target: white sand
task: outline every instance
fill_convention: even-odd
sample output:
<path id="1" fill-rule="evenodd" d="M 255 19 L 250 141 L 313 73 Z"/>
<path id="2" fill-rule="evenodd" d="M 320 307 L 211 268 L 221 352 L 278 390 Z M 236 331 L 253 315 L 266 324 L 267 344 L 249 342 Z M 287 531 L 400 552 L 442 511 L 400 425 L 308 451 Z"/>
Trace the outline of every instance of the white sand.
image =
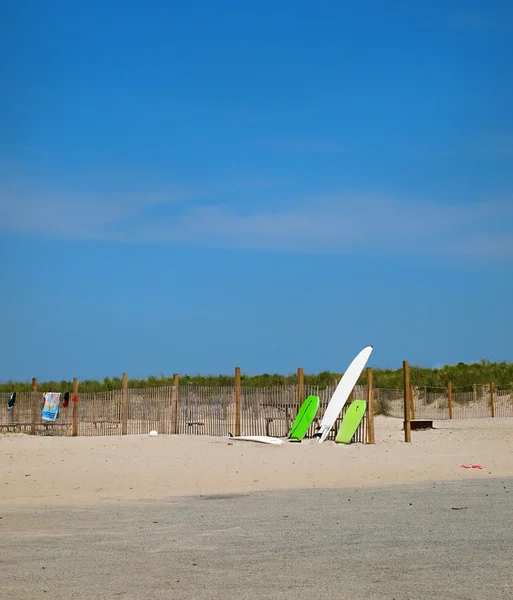
<path id="1" fill-rule="evenodd" d="M 353 444 L 348 446 L 327 442 L 319 445 L 313 440 L 274 446 L 204 436 L 138 435 L 107 437 L 40 437 L 17 434 L 0 436 L 0 505 L 68 505 L 122 500 L 161 499 L 177 495 L 248 492 L 256 490 L 369 485 L 513 476 L 513 418 L 437 421 L 433 430 L 412 431 L 412 444 L 405 443 L 401 419 L 378 417 L 376 421 L 376 445 Z M 484 470 L 460 468 L 461 463 L 486 465 Z"/>

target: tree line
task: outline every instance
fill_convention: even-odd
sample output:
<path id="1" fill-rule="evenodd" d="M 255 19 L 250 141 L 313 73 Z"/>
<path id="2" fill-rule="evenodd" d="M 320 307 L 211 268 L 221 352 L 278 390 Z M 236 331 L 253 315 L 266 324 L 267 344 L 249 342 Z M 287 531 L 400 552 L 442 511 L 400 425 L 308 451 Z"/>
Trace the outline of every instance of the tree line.
<path id="1" fill-rule="evenodd" d="M 513 362 L 492 362 L 483 358 L 480 362 L 471 364 L 460 363 L 439 368 L 426 368 L 410 365 L 410 380 L 414 387 L 445 388 L 450 380 L 454 387 L 465 388 L 461 391 L 470 391 L 474 385 L 486 385 L 493 381 L 497 389 L 513 389 Z M 266 373 L 252 376 L 241 374 L 241 385 L 251 387 L 265 387 L 298 384 L 298 374 L 294 373 L 286 375 Z M 385 369 L 373 368 L 373 384 L 375 388 L 390 389 L 403 389 L 403 369 Z M 234 375 L 189 375 L 185 374 L 180 376 L 180 385 L 210 386 L 234 386 Z M 102 380 L 84 380 L 79 382 L 79 392 L 97 392 L 121 389 L 121 377 L 106 378 Z M 336 385 L 344 373 L 324 371 L 316 374 L 304 373 L 304 384 L 324 387 Z M 153 375 L 143 379 L 129 379 L 128 388 L 144 388 L 172 386 L 173 377 L 162 374 L 158 377 Z M 73 389 L 71 380 L 38 382 L 38 391 L 65 391 Z M 7 393 L 32 391 L 32 381 L 22 382 L 8 381 L 0 384 L 0 392 Z M 364 371 L 359 379 L 358 384 L 366 384 L 366 375 Z"/>

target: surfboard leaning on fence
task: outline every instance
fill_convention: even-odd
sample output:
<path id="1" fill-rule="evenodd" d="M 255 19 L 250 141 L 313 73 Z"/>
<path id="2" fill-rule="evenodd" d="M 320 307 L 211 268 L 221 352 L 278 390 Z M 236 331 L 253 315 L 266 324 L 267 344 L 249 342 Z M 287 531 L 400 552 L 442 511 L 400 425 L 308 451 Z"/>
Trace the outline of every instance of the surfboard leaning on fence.
<path id="1" fill-rule="evenodd" d="M 314 419 L 319 407 L 320 401 L 319 396 L 315 395 L 309 395 L 302 404 L 295 420 L 291 428 L 289 435 L 289 440 L 302 441 Z"/>
<path id="2" fill-rule="evenodd" d="M 373 346 L 368 345 L 353 360 L 341 379 L 327 407 L 323 417 L 314 437 L 318 437 L 318 443 L 322 443 L 327 437 L 359 378 L 373 350 Z"/>
<path id="3" fill-rule="evenodd" d="M 347 444 L 351 443 L 352 439 L 358 428 L 364 416 L 368 404 L 362 400 L 356 400 L 351 403 L 344 415 L 335 439 L 335 443 L 340 443 Z"/>

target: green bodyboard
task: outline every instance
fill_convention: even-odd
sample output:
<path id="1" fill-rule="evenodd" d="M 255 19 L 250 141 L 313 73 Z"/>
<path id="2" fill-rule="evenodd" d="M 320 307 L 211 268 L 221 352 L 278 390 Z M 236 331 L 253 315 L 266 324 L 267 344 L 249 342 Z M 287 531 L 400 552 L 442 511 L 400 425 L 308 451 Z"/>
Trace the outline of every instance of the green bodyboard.
<path id="1" fill-rule="evenodd" d="M 364 400 L 354 400 L 348 408 L 343 418 L 334 442 L 340 443 L 349 444 L 358 428 L 364 416 L 366 410 L 367 404 Z"/>
<path id="2" fill-rule="evenodd" d="M 319 396 L 313 395 L 309 395 L 305 400 L 301 406 L 296 418 L 289 433 L 289 439 L 301 441 L 306 434 L 318 410 L 320 401 Z"/>

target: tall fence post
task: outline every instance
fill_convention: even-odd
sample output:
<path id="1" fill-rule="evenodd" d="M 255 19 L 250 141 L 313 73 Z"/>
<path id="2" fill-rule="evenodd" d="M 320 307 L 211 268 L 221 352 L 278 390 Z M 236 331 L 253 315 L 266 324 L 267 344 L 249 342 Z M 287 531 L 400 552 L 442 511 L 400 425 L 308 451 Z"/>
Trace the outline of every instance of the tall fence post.
<path id="1" fill-rule="evenodd" d="M 127 422 L 128 424 L 128 413 L 127 409 L 128 391 L 127 393 L 128 385 L 128 377 L 127 373 L 123 373 L 122 378 L 122 385 L 121 408 L 121 430 L 122 435 L 127 435 L 128 431 Z"/>
<path id="2" fill-rule="evenodd" d="M 297 408 L 297 412 L 299 412 L 302 403 L 304 399 L 304 373 L 303 368 L 299 367 L 297 371 L 298 381 L 298 395 L 297 402 L 298 400 Z"/>
<path id="3" fill-rule="evenodd" d="M 173 376 L 172 401 L 171 402 L 171 434 L 179 434 L 179 415 L 178 417 L 179 409 L 179 376 L 176 372 Z"/>
<path id="4" fill-rule="evenodd" d="M 448 383 L 448 401 L 449 419 L 453 419 L 453 409 L 452 388 L 452 383 L 450 380 Z"/>
<path id="5" fill-rule="evenodd" d="M 78 430 L 79 422 L 78 397 L 78 378 L 73 378 L 72 401 L 72 436 L 78 436 L 79 434 Z"/>
<path id="6" fill-rule="evenodd" d="M 37 378 L 32 378 L 32 390 L 33 394 L 31 396 L 31 435 L 36 435 L 36 427 L 38 411 L 39 405 L 38 400 L 35 394 L 37 391 Z"/>
<path id="7" fill-rule="evenodd" d="M 495 417 L 495 409 L 494 388 L 494 383 L 490 382 L 489 386 L 490 398 L 490 405 L 491 417 Z"/>
<path id="8" fill-rule="evenodd" d="M 241 429 L 241 386 L 240 367 L 236 367 L 235 370 L 235 436 L 239 436 Z"/>
<path id="9" fill-rule="evenodd" d="M 373 386 L 372 368 L 368 366 L 367 370 L 367 414 L 368 418 L 367 437 L 367 442 L 370 444 L 375 444 L 374 416 Z"/>
<path id="10" fill-rule="evenodd" d="M 409 402 L 410 388 L 410 384 L 409 365 L 408 361 L 403 361 L 403 373 L 404 395 L 404 426 L 405 442 L 411 442 L 411 434 L 410 411 Z"/>
<path id="11" fill-rule="evenodd" d="M 416 416 L 415 415 L 415 410 L 414 393 L 413 386 L 411 383 L 409 388 L 410 394 L 410 410 L 411 420 L 415 420 Z"/>

